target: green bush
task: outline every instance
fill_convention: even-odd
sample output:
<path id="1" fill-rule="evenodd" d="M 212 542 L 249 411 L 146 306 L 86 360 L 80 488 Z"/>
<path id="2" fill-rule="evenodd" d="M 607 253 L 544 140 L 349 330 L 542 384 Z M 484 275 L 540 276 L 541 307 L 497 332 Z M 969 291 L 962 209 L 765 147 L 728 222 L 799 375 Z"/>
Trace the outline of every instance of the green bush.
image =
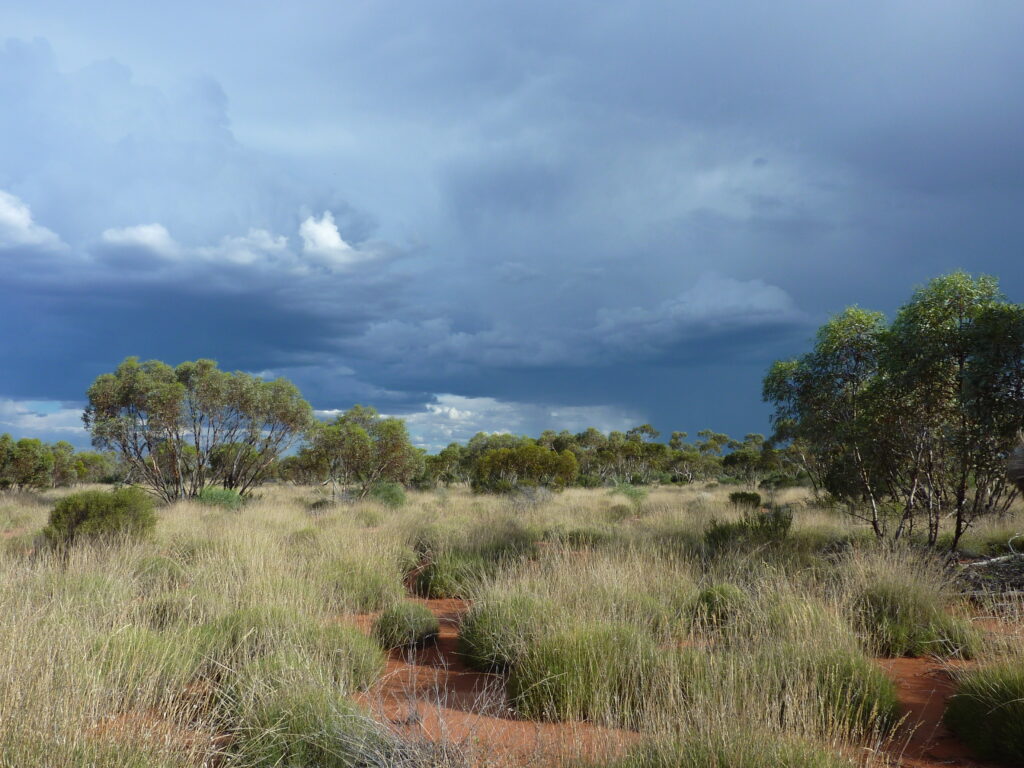
<path id="1" fill-rule="evenodd" d="M 649 491 L 643 487 L 626 483 L 619 483 L 609 492 L 613 495 L 619 495 L 623 496 L 636 508 L 640 507 L 646 499 Z"/>
<path id="2" fill-rule="evenodd" d="M 896 657 L 933 655 L 972 658 L 977 652 L 980 641 L 979 633 L 967 620 L 948 614 L 944 608 L 941 594 L 931 593 L 898 581 L 877 580 L 865 586 L 855 598 L 853 606 L 853 619 L 856 626 L 867 637 L 869 649 L 877 655 Z"/>
<path id="3" fill-rule="evenodd" d="M 346 612 L 367 613 L 380 610 L 399 601 L 404 591 L 398 573 L 382 564 L 378 565 L 360 561 L 337 560 L 327 564 L 319 576 L 325 588 L 327 606 L 340 614 Z"/>
<path id="4" fill-rule="evenodd" d="M 529 595 L 514 595 L 507 598 L 493 601 L 475 603 L 462 620 L 459 636 L 459 648 L 468 665 L 480 671 L 491 672 L 504 671 L 511 667 L 536 638 L 540 627 L 544 626 L 554 613 L 554 606 L 548 602 Z"/>
<path id="5" fill-rule="evenodd" d="M 424 605 L 411 602 L 402 602 L 385 609 L 376 620 L 373 627 L 373 634 L 382 647 L 389 649 L 402 647 L 421 646 L 436 639 L 440 629 L 437 617 Z"/>
<path id="6" fill-rule="evenodd" d="M 134 487 L 125 487 L 109 491 L 85 491 L 69 495 L 59 500 L 50 514 L 48 524 L 43 530 L 44 537 L 53 545 L 69 545 L 80 540 L 91 540 L 120 537 L 143 537 L 151 533 L 156 524 L 153 499 L 141 489 Z"/>
<path id="7" fill-rule="evenodd" d="M 762 504 L 761 496 L 757 492 L 739 491 L 729 493 L 728 499 L 730 503 L 737 506 L 752 508 L 760 508 Z"/>
<path id="8" fill-rule="evenodd" d="M 651 683 L 658 677 L 659 655 L 652 638 L 641 630 L 630 626 L 607 624 L 594 624 L 581 626 L 535 640 L 511 669 L 506 682 L 509 699 L 521 716 L 532 719 L 560 721 L 565 720 L 590 720 L 601 723 L 635 727 L 643 721 L 647 704 L 651 698 Z"/>
<path id="9" fill-rule="evenodd" d="M 961 673 L 956 694 L 950 699 L 945 715 L 945 723 L 982 758 L 1005 762 L 1009 765 L 1024 765 L 1024 659 L 1017 659 L 984 666 Z"/>
<path id="10" fill-rule="evenodd" d="M 399 508 L 405 505 L 406 501 L 406 494 L 404 489 L 401 484 L 393 482 L 382 482 L 376 484 L 371 488 L 370 493 L 371 498 L 384 505 L 391 508 Z"/>
<path id="11" fill-rule="evenodd" d="M 245 503 L 245 500 L 236 490 L 213 486 L 205 486 L 196 497 L 196 501 L 205 506 L 221 507 L 234 510 L 242 507 Z"/>

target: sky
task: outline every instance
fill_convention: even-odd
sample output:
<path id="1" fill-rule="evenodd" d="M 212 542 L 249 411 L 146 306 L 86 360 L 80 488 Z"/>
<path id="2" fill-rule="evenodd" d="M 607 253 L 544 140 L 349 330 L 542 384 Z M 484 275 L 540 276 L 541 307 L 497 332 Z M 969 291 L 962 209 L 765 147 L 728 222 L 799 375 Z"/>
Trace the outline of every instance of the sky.
<path id="1" fill-rule="evenodd" d="M 623 429 L 648 421 L 662 431 L 768 432 L 760 381 L 772 360 L 800 355 L 828 316 L 852 304 L 892 312 L 925 280 L 955 269 L 997 275 L 1008 298 L 1024 301 L 1024 45 L 1024 6 L 1016 0 L 866 0 L 746 2 L 388 1 L 99 3 L 0 0 L 0 432 L 89 444 L 79 420 L 88 384 L 129 355 L 175 363 L 208 356 L 224 368 L 292 379 L 322 416 L 362 403 L 405 418 L 417 443 L 434 449 L 482 430 L 535 434 L 544 429 Z"/>

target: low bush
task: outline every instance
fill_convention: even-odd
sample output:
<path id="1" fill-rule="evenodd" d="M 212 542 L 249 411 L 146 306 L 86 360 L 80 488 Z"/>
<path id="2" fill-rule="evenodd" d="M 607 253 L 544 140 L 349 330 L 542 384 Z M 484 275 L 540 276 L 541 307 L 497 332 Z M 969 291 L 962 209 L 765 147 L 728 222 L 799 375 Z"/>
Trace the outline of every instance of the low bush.
<path id="1" fill-rule="evenodd" d="M 944 722 L 981 757 L 1004 762 L 1008 765 L 1024 765 L 1024 658 L 1016 658 L 1004 662 L 983 666 L 961 673 L 956 693 L 949 702 Z"/>
<path id="2" fill-rule="evenodd" d="M 941 594 L 928 592 L 898 580 L 877 580 L 865 585 L 855 597 L 853 604 L 853 622 L 866 637 L 869 650 L 877 655 L 894 657 L 932 655 L 971 658 L 976 654 L 980 643 L 980 635 L 967 620 L 946 612 Z"/>
<path id="3" fill-rule="evenodd" d="M 411 602 L 402 602 L 385 609 L 376 620 L 373 627 L 373 634 L 382 647 L 388 649 L 404 647 L 421 646 L 436 639 L 440 629 L 437 617 L 424 605 Z"/>
<path id="4" fill-rule="evenodd" d="M 196 497 L 196 501 L 205 506 L 218 507 L 235 510 L 239 509 L 244 505 L 246 501 L 236 490 L 213 486 L 207 486 L 202 488 Z"/>
<path id="5" fill-rule="evenodd" d="M 521 716 L 532 719 L 559 721 L 566 720 L 586 720 L 629 727 L 638 725 L 644 718 L 647 704 L 651 699 L 651 684 L 658 677 L 659 653 L 651 637 L 635 627 L 610 624 L 589 624 L 535 639 L 511 670 L 506 682 L 509 699 Z"/>
<path id="6" fill-rule="evenodd" d="M 406 501 L 406 494 L 404 489 L 401 484 L 393 482 L 382 482 L 374 485 L 370 491 L 370 497 L 382 504 L 391 508 L 399 508 L 405 505 Z"/>
<path id="7" fill-rule="evenodd" d="M 69 545 L 81 540 L 92 540 L 122 537 L 143 537 L 151 533 L 156 524 L 153 499 L 141 489 L 134 487 L 125 487 L 109 491 L 85 491 L 69 495 L 59 500 L 50 514 L 48 524 L 42 531 L 47 541 L 54 545 Z"/>
<path id="8" fill-rule="evenodd" d="M 555 610 L 551 603 L 529 595 L 514 595 L 504 599 L 477 602 L 463 618 L 459 635 L 459 650 L 470 666 L 481 671 L 490 672 L 506 671 L 525 653 L 528 646 L 536 639 L 540 628 L 547 624 Z"/>

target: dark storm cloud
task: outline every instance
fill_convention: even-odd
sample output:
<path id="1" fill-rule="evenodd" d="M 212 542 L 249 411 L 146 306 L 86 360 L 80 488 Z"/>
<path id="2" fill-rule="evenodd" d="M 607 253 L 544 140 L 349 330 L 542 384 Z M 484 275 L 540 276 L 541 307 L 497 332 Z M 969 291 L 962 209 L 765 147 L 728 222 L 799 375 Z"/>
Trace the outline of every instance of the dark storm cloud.
<path id="1" fill-rule="evenodd" d="M 890 310 L 907 297 L 913 285 L 953 267 L 998 274 L 1011 297 L 1023 296 L 1024 197 L 1024 52 L 1016 40 L 1024 9 L 1012 2 L 675 3 L 453 3 L 304 3 L 253 13 L 250 4 L 226 3 L 201 13 L 187 2 L 170 9 L 115 2 L 116 30 L 78 4 L 46 3 L 46 9 L 0 14 L 0 27 L 19 37 L 0 48 L 0 158 L 0 301 L 16 310 L 5 322 L 0 396 L 74 400 L 92 377 L 130 353 L 176 360 L 211 355 L 226 366 L 293 376 L 320 408 L 340 408 L 359 400 L 415 416 L 420 429 L 453 436 L 471 428 L 532 428 L 545 419 L 653 420 L 663 428 L 765 429 L 758 381 L 771 359 L 799 352 L 825 315 L 851 303 Z"/>

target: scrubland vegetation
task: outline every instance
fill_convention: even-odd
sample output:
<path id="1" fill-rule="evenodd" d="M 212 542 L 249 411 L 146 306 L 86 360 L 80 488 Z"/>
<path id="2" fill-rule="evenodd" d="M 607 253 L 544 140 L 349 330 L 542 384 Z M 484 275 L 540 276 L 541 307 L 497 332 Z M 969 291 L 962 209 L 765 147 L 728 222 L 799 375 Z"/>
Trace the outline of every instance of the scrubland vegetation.
<path id="1" fill-rule="evenodd" d="M 1014 547 L 1024 529 L 1024 482 L 1024 308 L 1000 298 L 993 280 L 954 273 L 920 288 L 892 321 L 855 307 L 823 325 L 811 352 L 771 367 L 763 395 L 774 407 L 772 436 L 673 433 L 667 442 L 647 423 L 625 432 L 545 432 L 536 438 L 484 433 L 430 455 L 412 445 L 403 420 L 358 405 L 322 423 L 290 382 L 221 371 L 208 359 L 172 366 L 130 358 L 90 386 L 84 418 L 98 453 L 0 435 L 0 766 L 281 767 L 551 764 L 736 768 L 894 765 L 908 752 L 922 766 L 942 739 L 1012 766 L 1024 760 L 1024 557 Z M 928 719 L 906 692 L 928 684 L 940 709 Z"/>
<path id="2" fill-rule="evenodd" d="M 876 662 L 876 657 L 925 656 L 966 664 L 947 722 L 982 754 L 1014 762 L 1020 755 L 1021 653 L 978 617 L 1002 616 L 1000 628 L 1021 627 L 1021 609 L 965 597 L 947 560 L 924 548 L 882 542 L 840 510 L 815 504 L 806 489 L 778 492 L 771 508 L 752 511 L 729 500 L 729 485 L 654 488 L 624 514 L 620 495 L 608 489 L 575 489 L 537 499 L 474 494 L 468 490 L 413 491 L 401 507 L 369 500 L 321 504 L 323 488 L 270 485 L 243 507 L 185 500 L 157 508 L 155 526 L 55 547 L 42 534 L 52 510 L 69 507 L 63 491 L 3 498 L 0 510 L 19 525 L 4 534 L 0 594 L 0 764 L 14 766 L 191 766 L 443 765 L 503 761 L 499 744 L 472 738 L 443 742 L 392 724 L 372 705 L 387 657 L 405 657 L 434 642 L 438 619 L 418 596 L 465 599 L 456 660 L 493 675 L 506 703 L 505 719 L 560 724 L 587 721 L 620 734 L 602 754 L 578 758 L 589 765 L 744 766 L 882 765 L 899 753 L 905 725 L 896 683 Z M 420 708 L 444 707 L 437 695 L 410 689 Z M 1022 522 L 1017 507 L 993 529 Z"/>

